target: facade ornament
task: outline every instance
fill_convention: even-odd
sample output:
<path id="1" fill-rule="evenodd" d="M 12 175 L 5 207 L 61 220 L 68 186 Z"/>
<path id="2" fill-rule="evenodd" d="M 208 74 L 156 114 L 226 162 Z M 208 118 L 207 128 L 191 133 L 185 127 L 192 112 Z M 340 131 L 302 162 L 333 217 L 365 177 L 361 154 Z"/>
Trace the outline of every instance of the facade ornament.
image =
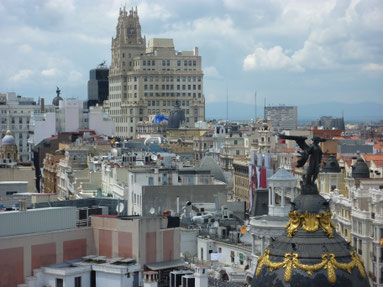
<path id="1" fill-rule="evenodd" d="M 285 259 L 281 262 L 274 262 L 270 261 L 270 250 L 267 249 L 263 255 L 258 259 L 258 265 L 256 271 L 256 276 L 260 276 L 259 275 L 264 265 L 269 268 L 270 272 L 277 269 L 283 268 L 285 269 L 284 278 L 285 282 L 291 282 L 292 273 L 293 269 L 299 268 L 300 269 L 307 272 L 307 274 L 311 275 L 315 272 L 323 269 L 327 270 L 329 282 L 333 284 L 336 282 L 336 276 L 335 272 L 336 268 L 346 271 L 351 274 L 352 270 L 357 267 L 362 277 L 365 278 L 366 274 L 363 267 L 363 261 L 358 255 L 355 250 L 350 253 L 352 260 L 348 263 L 341 263 L 336 260 L 334 253 L 324 254 L 322 256 L 322 261 L 319 263 L 311 265 L 300 263 L 298 257 L 299 257 L 297 253 L 285 253 Z"/>

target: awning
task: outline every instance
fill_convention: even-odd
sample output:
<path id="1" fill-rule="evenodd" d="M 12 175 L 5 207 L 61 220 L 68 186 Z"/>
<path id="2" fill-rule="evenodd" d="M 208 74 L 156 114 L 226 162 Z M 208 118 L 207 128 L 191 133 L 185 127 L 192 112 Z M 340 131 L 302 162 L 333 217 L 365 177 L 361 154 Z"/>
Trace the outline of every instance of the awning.
<path id="1" fill-rule="evenodd" d="M 165 269 L 167 269 L 184 266 L 185 264 L 184 258 L 183 260 L 181 257 L 181 259 L 170 261 L 158 262 L 149 264 L 145 264 L 146 267 L 154 271 Z"/>

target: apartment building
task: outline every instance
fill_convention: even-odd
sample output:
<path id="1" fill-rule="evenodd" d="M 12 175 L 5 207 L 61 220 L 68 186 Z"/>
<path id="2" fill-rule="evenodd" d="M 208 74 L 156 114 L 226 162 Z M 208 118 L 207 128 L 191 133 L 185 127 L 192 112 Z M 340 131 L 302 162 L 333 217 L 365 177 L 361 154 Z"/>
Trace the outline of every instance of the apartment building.
<path id="1" fill-rule="evenodd" d="M 136 138 L 136 127 L 139 122 L 147 121 L 150 115 L 163 114 L 168 117 L 173 106 L 178 102 L 185 113 L 185 126 L 192 127 L 196 122 L 205 120 L 205 99 L 203 93 L 203 76 L 201 58 L 198 53 L 198 47 L 190 51 L 176 51 L 172 39 L 151 39 L 146 46 L 146 38 L 141 36 L 141 29 L 137 9 L 128 11 L 123 8 L 120 12 L 116 29 L 116 35 L 112 40 L 112 61 L 109 72 L 109 100 L 106 106 L 109 108 L 111 116 L 115 123 L 115 135 L 122 138 Z"/>
<path id="2" fill-rule="evenodd" d="M 40 110 L 40 107 L 36 103 L 33 98 L 22 97 L 13 93 L 0 94 L 0 115 L 1 129 L 0 138 L 4 137 L 7 130 L 11 130 L 15 139 L 16 144 L 18 148 L 18 159 L 22 162 L 31 161 L 32 155 L 28 142 L 29 134 L 29 129 L 31 114 Z"/>
<path id="3" fill-rule="evenodd" d="M 272 126 L 277 129 L 280 130 L 296 130 L 298 121 L 297 118 L 298 118 L 297 111 L 297 106 L 265 106 L 264 109 L 264 118 L 267 120 L 271 120 L 272 122 Z"/>

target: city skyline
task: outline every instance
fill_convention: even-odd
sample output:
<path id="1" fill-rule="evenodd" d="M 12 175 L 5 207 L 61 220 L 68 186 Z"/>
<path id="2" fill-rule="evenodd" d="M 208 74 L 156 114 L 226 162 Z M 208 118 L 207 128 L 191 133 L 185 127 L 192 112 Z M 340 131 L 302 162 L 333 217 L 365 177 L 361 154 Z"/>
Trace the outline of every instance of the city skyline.
<path id="1" fill-rule="evenodd" d="M 57 84 L 63 91 L 63 97 L 76 97 L 85 101 L 90 69 L 94 68 L 105 59 L 109 66 L 111 62 L 110 44 L 115 32 L 120 7 L 137 6 L 143 33 L 147 38 L 173 38 L 177 50 L 189 50 L 195 46 L 199 47 L 205 76 L 205 95 L 207 104 L 226 101 L 227 89 L 230 96 L 230 101 L 253 104 L 255 89 L 258 93 L 258 105 L 263 104 L 263 99 L 267 97 L 267 103 L 292 105 L 328 102 L 356 103 L 361 102 L 381 102 L 381 94 L 383 69 L 382 44 L 383 4 L 377 1 L 331 1 L 318 3 L 270 1 L 248 2 L 220 1 L 176 1 L 164 1 L 160 3 L 149 1 L 99 1 L 95 3 L 90 1 L 22 1 L 18 2 L 4 1 L 0 5 L 1 26 L 0 35 L 3 39 L 2 52 L 5 56 L 0 71 L 0 82 L 3 92 L 14 91 L 25 96 L 45 97 L 49 103 L 55 95 L 54 91 Z"/>

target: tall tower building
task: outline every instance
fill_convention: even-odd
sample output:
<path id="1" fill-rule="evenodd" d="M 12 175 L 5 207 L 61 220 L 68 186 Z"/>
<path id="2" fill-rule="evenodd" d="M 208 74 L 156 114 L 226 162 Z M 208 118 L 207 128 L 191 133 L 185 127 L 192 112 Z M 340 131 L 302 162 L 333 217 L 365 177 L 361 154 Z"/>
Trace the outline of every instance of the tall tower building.
<path id="1" fill-rule="evenodd" d="M 120 10 L 116 32 L 116 37 L 112 39 L 112 61 L 109 73 L 109 107 L 110 115 L 115 122 L 115 135 L 122 138 L 135 138 L 137 122 L 148 121 L 151 115 L 162 114 L 168 117 L 173 106 L 178 103 L 185 112 L 185 126 L 194 126 L 194 122 L 205 120 L 205 101 L 203 93 L 203 78 L 201 58 L 198 54 L 198 48 L 188 51 L 179 52 L 174 49 L 173 39 L 150 39 L 146 47 L 146 38 L 141 36 L 141 28 L 137 11 L 132 9 L 128 13 L 125 8 Z"/>
<path id="2" fill-rule="evenodd" d="M 87 107 L 96 106 L 96 104 L 103 105 L 103 101 L 108 99 L 108 94 L 109 90 L 108 83 L 108 79 L 109 69 L 105 65 L 105 61 L 95 69 L 90 70 L 90 77 L 88 83 L 88 98 Z"/>

